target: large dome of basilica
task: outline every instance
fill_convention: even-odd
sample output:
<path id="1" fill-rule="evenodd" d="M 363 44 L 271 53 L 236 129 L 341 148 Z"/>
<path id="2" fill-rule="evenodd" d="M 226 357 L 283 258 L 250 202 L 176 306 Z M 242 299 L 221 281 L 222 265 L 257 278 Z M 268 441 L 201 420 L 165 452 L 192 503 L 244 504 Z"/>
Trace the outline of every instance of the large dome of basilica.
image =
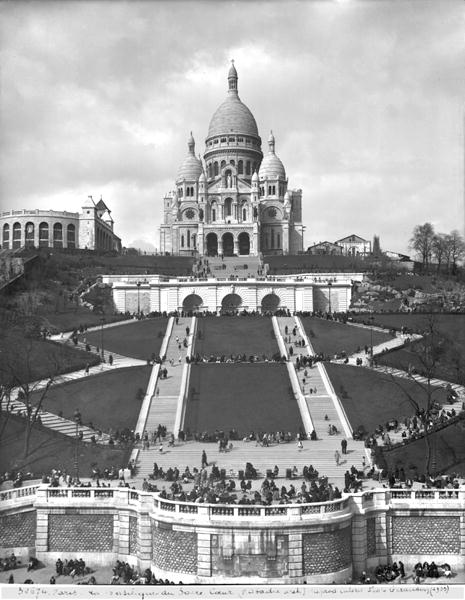
<path id="1" fill-rule="evenodd" d="M 237 73 L 233 64 L 228 73 L 229 89 L 226 100 L 217 108 L 210 122 L 208 133 L 208 138 L 232 133 L 259 137 L 257 125 L 254 117 L 250 110 L 239 98 L 237 88 Z"/>

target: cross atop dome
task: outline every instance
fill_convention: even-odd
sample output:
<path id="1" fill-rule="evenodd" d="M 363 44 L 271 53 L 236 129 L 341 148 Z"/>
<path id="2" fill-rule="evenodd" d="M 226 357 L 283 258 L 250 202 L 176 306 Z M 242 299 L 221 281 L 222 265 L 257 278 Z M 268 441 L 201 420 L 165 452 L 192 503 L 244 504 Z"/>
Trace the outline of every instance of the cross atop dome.
<path id="1" fill-rule="evenodd" d="M 237 85 L 238 77 L 236 69 L 234 65 L 234 61 L 232 58 L 231 62 L 231 66 L 228 73 L 228 78 L 229 92 L 233 92 L 233 93 L 237 94 Z"/>

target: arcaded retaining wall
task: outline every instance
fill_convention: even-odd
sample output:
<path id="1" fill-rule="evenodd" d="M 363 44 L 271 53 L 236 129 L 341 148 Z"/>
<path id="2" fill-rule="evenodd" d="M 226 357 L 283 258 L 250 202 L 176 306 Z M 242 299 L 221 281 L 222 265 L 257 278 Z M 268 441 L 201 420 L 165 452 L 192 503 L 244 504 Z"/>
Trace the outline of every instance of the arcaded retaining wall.
<path id="1" fill-rule="evenodd" d="M 25 554 L 35 549 L 36 556 L 45 563 L 52 563 L 59 557 L 82 557 L 89 565 L 106 565 L 120 559 L 142 568 L 151 567 L 157 576 L 187 583 L 342 583 L 381 562 L 402 560 L 408 569 L 419 560 L 447 562 L 454 568 L 462 567 L 465 556 L 465 490 L 376 490 L 352 495 L 340 500 L 325 503 L 263 506 L 190 503 L 162 499 L 156 494 L 121 488 L 55 488 L 41 486 L 14 490 L 0 494 L 0 553 L 4 554 L 11 550 Z"/>

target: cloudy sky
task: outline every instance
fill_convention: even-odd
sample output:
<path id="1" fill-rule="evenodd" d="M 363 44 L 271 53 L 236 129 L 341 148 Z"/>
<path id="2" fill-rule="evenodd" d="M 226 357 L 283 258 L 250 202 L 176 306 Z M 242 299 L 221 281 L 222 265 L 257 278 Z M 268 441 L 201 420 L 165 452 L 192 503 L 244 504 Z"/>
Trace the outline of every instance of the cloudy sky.
<path id="1" fill-rule="evenodd" d="M 112 211 L 116 231 L 127 247 L 158 248 L 163 195 L 173 188 L 178 167 L 187 152 L 187 138 L 192 129 L 198 153 L 202 153 L 211 115 L 226 96 L 228 63 L 233 57 L 239 74 L 239 95 L 255 116 L 263 141 L 273 129 L 277 152 L 286 167 L 290 188 L 302 188 L 307 245 L 356 233 L 369 239 L 379 234 L 383 249 L 405 251 L 414 225 L 430 220 L 440 233 L 464 226 L 464 46 L 465 4 L 460 0 L 408 0 L 270 1 L 101 1 L 77 2 L 0 2 L 1 93 L 0 98 L 0 199 L 2 210 L 28 208 L 79 210 L 85 197 L 103 198 Z"/>

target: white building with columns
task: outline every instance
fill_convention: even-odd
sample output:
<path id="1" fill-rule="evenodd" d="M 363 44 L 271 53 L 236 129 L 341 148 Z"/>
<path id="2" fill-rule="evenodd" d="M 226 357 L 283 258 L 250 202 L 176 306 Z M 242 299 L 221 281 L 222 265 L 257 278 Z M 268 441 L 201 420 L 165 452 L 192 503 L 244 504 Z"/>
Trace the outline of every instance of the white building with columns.
<path id="1" fill-rule="evenodd" d="M 228 90 L 226 99 L 215 112 L 210 122 L 202 161 L 195 153 L 195 142 L 191 133 L 188 143 L 188 152 L 178 171 L 175 189 L 164 197 L 164 221 L 160 228 L 160 252 L 178 255 L 192 255 L 197 252 L 202 255 L 240 256 L 266 254 L 296 254 L 303 250 L 302 199 L 302 190 L 290 190 L 284 166 L 275 151 L 275 138 L 271 132 L 268 141 L 268 152 L 264 155 L 261 148 L 262 143 L 254 116 L 238 96 L 238 75 L 233 63 L 228 74 Z"/>

